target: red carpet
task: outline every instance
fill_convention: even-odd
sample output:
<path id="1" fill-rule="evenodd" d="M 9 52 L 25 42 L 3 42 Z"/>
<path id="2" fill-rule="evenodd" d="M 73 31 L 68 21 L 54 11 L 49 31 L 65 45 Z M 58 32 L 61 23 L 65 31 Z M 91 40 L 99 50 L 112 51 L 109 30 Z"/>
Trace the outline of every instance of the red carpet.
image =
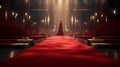
<path id="1" fill-rule="evenodd" d="M 34 46 L 33 47 L 26 50 L 20 54 L 11 59 L 10 59 L 2 64 L 1 63 L 0 67 L 120 67 L 120 66 L 119 62 L 116 61 L 108 57 L 104 54 L 92 48 L 90 48 L 90 47 L 75 40 L 67 36 L 54 36 L 50 38 L 49 38 L 46 40 Z"/>

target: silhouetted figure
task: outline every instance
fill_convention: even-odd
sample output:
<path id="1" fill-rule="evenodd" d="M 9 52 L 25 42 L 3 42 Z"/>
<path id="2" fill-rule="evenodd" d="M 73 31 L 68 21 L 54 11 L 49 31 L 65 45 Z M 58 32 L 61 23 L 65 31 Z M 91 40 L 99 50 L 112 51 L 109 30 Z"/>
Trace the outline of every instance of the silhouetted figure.
<path id="1" fill-rule="evenodd" d="M 64 35 L 62 25 L 62 21 L 60 21 L 60 22 L 57 34 L 55 35 L 62 36 Z"/>

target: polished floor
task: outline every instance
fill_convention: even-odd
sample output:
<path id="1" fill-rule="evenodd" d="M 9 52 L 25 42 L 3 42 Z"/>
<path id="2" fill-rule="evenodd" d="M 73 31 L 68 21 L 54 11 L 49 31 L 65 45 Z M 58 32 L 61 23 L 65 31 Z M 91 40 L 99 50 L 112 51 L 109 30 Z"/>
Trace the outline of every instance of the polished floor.
<path id="1" fill-rule="evenodd" d="M 118 61 L 120 61 L 120 51 L 119 48 L 116 49 L 114 48 L 112 49 L 112 48 L 96 48 L 91 46 L 93 48 L 104 53 L 105 54 L 110 57 Z M 88 41 L 80 38 L 75 38 L 77 40 L 85 44 L 88 44 Z M 90 46 L 90 45 L 89 46 Z"/>
<path id="2" fill-rule="evenodd" d="M 102 48 L 94 48 L 104 53 L 108 56 L 116 60 L 120 61 L 120 50 L 118 49 L 114 49 Z"/>
<path id="3" fill-rule="evenodd" d="M 0 48 L 0 63 L 1 63 L 9 59 L 10 58 L 11 58 L 17 55 L 26 49 L 27 48 Z"/>

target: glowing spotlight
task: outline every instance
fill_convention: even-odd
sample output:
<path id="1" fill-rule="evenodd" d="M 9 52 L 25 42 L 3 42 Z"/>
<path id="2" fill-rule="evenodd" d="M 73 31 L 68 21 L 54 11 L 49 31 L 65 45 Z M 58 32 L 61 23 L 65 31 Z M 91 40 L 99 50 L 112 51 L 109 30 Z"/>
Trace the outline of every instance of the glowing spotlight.
<path id="1" fill-rule="evenodd" d="M 46 21 L 44 20 L 40 21 L 43 23 Z"/>
<path id="2" fill-rule="evenodd" d="M 101 14 L 101 18 L 102 17 L 105 15 Z"/>
<path id="3" fill-rule="evenodd" d="M 26 12 L 25 15 L 26 16 L 29 14 Z"/>
<path id="4" fill-rule="evenodd" d="M 62 6 L 62 0 L 58 0 L 58 6 L 61 10 Z"/>
<path id="5" fill-rule="evenodd" d="M 14 11 L 13 13 L 12 11 L 12 15 L 15 15 Z"/>
<path id="6" fill-rule="evenodd" d="M 95 13 L 95 16 L 99 15 L 97 14 L 99 13 Z"/>
<path id="7" fill-rule="evenodd" d="M 2 5 L 0 5 L 0 10 L 2 7 Z"/>
<path id="8" fill-rule="evenodd" d="M 58 3 L 61 4 L 62 4 L 62 0 L 58 0 Z"/>
<path id="9" fill-rule="evenodd" d="M 29 16 L 29 19 L 31 19 L 31 16 Z"/>
<path id="10" fill-rule="evenodd" d="M 48 19 L 48 26 L 50 23 L 50 17 L 49 15 L 47 21 Z"/>
<path id="11" fill-rule="evenodd" d="M 18 13 L 16 13 L 15 15 L 17 18 L 18 14 Z"/>
<path id="12" fill-rule="evenodd" d="M 74 17 L 72 15 L 71 19 L 72 25 L 74 22 Z"/>
<path id="13" fill-rule="evenodd" d="M 61 0 L 52 0 L 53 2 L 54 15 L 53 13 L 54 17 L 54 25 L 56 25 L 57 29 L 59 25 L 58 24 L 59 20 L 62 20 L 63 22 L 63 28 L 65 31 L 65 25 L 69 25 L 70 23 L 69 22 L 71 22 L 71 24 L 73 24 L 73 20 L 71 15 L 70 20 L 69 19 L 70 13 L 69 8 L 70 10 L 69 6 L 70 0 L 63 0 L 65 1 Z"/>
<path id="14" fill-rule="evenodd" d="M 117 10 L 115 9 L 113 9 L 113 14 L 116 15 L 117 15 Z"/>

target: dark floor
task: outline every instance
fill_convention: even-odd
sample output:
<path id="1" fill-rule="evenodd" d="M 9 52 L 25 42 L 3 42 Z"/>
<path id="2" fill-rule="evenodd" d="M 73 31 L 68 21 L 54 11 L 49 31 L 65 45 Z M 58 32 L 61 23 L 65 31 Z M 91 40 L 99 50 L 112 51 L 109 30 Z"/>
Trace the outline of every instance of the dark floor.
<path id="1" fill-rule="evenodd" d="M 28 48 L 0 48 L 0 63 L 4 62 L 6 60 L 15 56 L 20 53 L 26 49 Z"/>
<path id="2" fill-rule="evenodd" d="M 99 51 L 103 52 L 104 53 L 108 56 L 116 60 L 120 61 L 120 49 L 116 48 L 118 49 L 113 48 L 115 49 L 107 48 L 94 48 L 97 49 Z M 78 38 L 74 38 L 81 42 L 85 44 L 89 44 L 88 43 L 86 40 Z"/>
<path id="3" fill-rule="evenodd" d="M 28 48 L 31 48 L 29 47 L 25 47 L 17 48 L 19 47 L 15 48 L 0 48 L 0 63 L 1 63 L 9 59 L 10 58 L 11 58 L 22 52 Z M 34 43 L 35 44 L 39 43 L 45 40 L 47 38 L 42 38 L 44 39 L 35 40 Z"/>
<path id="4" fill-rule="evenodd" d="M 120 50 L 118 49 L 114 49 L 102 48 L 94 48 L 96 49 L 102 52 L 103 52 L 108 56 L 116 60 L 120 61 Z"/>

